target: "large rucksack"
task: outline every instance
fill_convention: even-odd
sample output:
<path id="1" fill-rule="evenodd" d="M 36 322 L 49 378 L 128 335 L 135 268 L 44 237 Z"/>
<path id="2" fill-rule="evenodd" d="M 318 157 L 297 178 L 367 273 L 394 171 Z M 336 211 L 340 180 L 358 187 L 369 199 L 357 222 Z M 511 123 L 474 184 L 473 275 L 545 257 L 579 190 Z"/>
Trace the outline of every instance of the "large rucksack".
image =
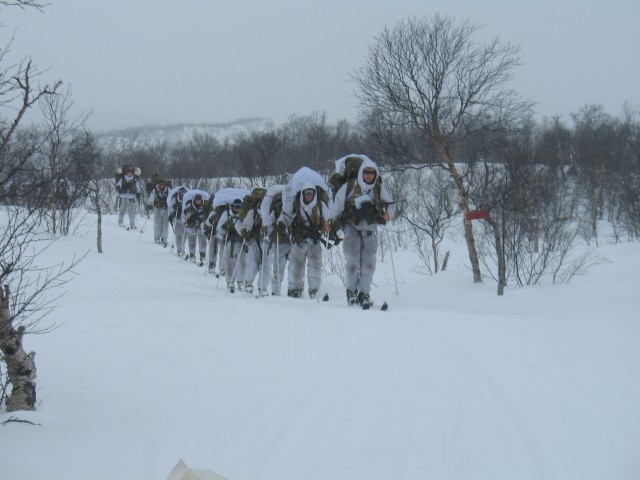
<path id="1" fill-rule="evenodd" d="M 270 210 L 270 212 L 273 212 L 276 219 L 279 217 L 282 212 L 283 202 L 282 196 L 282 192 L 277 192 L 273 197 L 271 201 Z"/>
<path id="2" fill-rule="evenodd" d="M 139 167 L 135 167 L 125 164 L 121 167 L 118 167 L 115 174 L 115 186 L 117 194 L 135 194 L 136 198 L 140 198 L 141 192 L 138 191 L 138 185 L 142 186 L 140 179 L 141 170 Z M 125 173 L 133 169 L 134 175 L 133 180 L 129 182 L 125 179 Z"/>
<path id="3" fill-rule="evenodd" d="M 148 197 L 155 188 L 158 183 L 162 181 L 165 183 L 167 189 L 170 190 L 172 189 L 172 182 L 161 177 L 157 174 L 154 174 L 150 181 L 146 182 L 145 186 L 146 196 Z"/>
<path id="4" fill-rule="evenodd" d="M 339 189 L 346 184 L 348 185 L 345 197 L 345 203 L 343 213 L 338 220 L 341 224 L 358 221 L 357 217 L 370 218 L 370 220 L 382 224 L 387 223 L 381 218 L 380 211 L 381 205 L 380 198 L 382 183 L 382 177 L 378 174 L 373 188 L 375 201 L 372 205 L 373 209 L 369 209 L 366 211 L 360 211 L 356 216 L 347 202 L 350 192 L 355 189 L 357 195 L 360 191 L 360 187 L 358 183 L 358 176 L 362 163 L 365 159 L 370 160 L 365 155 L 353 154 L 342 158 L 336 161 L 336 172 L 329 178 L 328 182 L 332 189 L 332 195 L 334 200 Z"/>
<path id="5" fill-rule="evenodd" d="M 116 183 L 122 179 L 128 170 L 133 169 L 134 173 L 134 179 L 140 181 L 141 170 L 139 167 L 135 167 L 131 165 L 125 164 L 116 169 L 115 177 L 114 178 Z"/>
<path id="6" fill-rule="evenodd" d="M 250 194 L 244 197 L 242 206 L 238 215 L 239 220 L 242 222 L 245 218 L 249 211 L 258 207 L 261 201 L 263 200 L 267 190 L 265 188 L 257 187 L 252 190 Z"/>
<path id="7" fill-rule="evenodd" d="M 250 194 L 251 192 L 245 189 L 228 187 L 217 191 L 210 199 L 212 208 L 215 212 L 212 222 L 214 232 L 217 228 L 218 222 L 225 211 L 227 211 L 235 200 L 242 200 L 245 196 Z"/>
<path id="8" fill-rule="evenodd" d="M 363 157 L 358 155 L 350 155 L 336 161 L 336 171 L 329 178 L 327 182 L 331 188 L 332 192 L 332 198 L 334 199 L 339 189 L 347 182 L 356 180 L 363 161 Z"/>

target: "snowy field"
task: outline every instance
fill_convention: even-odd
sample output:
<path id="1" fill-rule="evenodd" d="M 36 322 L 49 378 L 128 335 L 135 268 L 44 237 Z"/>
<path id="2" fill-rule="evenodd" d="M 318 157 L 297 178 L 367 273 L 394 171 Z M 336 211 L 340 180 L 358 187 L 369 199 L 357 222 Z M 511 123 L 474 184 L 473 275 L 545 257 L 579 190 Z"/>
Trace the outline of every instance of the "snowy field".
<path id="1" fill-rule="evenodd" d="M 37 352 L 38 400 L 36 412 L 0 412 L 1 479 L 11 480 L 164 480 L 180 458 L 193 468 L 213 470 L 229 480 L 544 480 L 637 480 L 640 476 L 640 297 L 640 243 L 602 246 L 597 252 L 604 260 L 567 285 L 507 289 L 503 297 L 497 296 L 495 283 L 473 284 L 464 246 L 454 244 L 448 270 L 432 277 L 417 274 L 415 254 L 394 251 L 398 296 L 390 257 L 379 263 L 372 296 L 378 305 L 385 298 L 391 309 L 366 311 L 347 306 L 339 277 L 324 278 L 329 303 L 283 297 L 250 298 L 242 294 L 227 294 L 222 282 L 153 243 L 150 221 L 143 234 L 118 228 L 115 216 L 105 218 L 104 254 L 95 253 L 95 228 L 89 217 L 75 234 L 60 240 L 42 258 L 48 265 L 90 250 L 46 324 L 60 324 L 52 333 L 25 337 L 25 349 Z"/>

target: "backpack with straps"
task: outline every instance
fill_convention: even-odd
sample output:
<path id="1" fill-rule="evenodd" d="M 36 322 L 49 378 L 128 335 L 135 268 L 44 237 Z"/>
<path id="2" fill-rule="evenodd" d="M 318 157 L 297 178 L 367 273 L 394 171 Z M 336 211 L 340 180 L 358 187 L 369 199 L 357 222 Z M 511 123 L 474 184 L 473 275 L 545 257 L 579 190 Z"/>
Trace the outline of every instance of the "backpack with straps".
<path id="1" fill-rule="evenodd" d="M 116 172 L 114 178 L 116 184 L 119 181 L 125 176 L 126 172 L 132 170 L 134 173 L 134 179 L 140 181 L 141 170 L 139 167 L 135 167 L 131 165 L 125 164 L 115 170 Z"/>
<path id="2" fill-rule="evenodd" d="M 258 208 L 264 197 L 267 191 L 265 188 L 257 187 L 252 190 L 250 194 L 245 196 L 243 199 L 243 203 L 240 211 L 238 217 L 242 222 L 250 210 Z"/>
<path id="3" fill-rule="evenodd" d="M 140 180 L 141 170 L 140 168 L 125 164 L 121 167 L 118 167 L 115 174 L 115 184 L 117 193 L 122 194 L 136 194 L 139 198 L 139 193 L 137 189 L 137 184 L 141 185 Z M 133 171 L 134 175 L 131 181 L 126 180 L 125 176 L 128 171 Z"/>
<path id="4" fill-rule="evenodd" d="M 316 204 L 312 209 L 311 215 L 302 209 L 302 192 L 297 192 L 294 202 L 293 218 L 290 229 L 293 241 L 297 244 L 307 238 L 312 238 L 315 243 L 320 240 L 322 236 L 321 229 L 323 214 L 323 204 L 327 202 L 322 200 L 322 192 L 328 200 L 328 194 L 320 187 L 316 187 Z M 306 226 L 305 218 L 310 223 Z"/>
<path id="5" fill-rule="evenodd" d="M 260 236 L 262 221 L 260 213 L 260 206 L 268 189 L 257 187 L 251 191 L 251 193 L 243 198 L 243 204 L 237 216 L 241 225 L 251 210 L 254 212 L 253 225 L 245 232 L 243 226 L 243 236 L 247 239 L 254 238 L 258 239 Z"/>
<path id="6" fill-rule="evenodd" d="M 361 166 L 364 159 L 363 156 L 357 155 L 350 155 L 336 161 L 336 170 L 329 178 L 327 182 L 331 188 L 332 192 L 332 197 L 334 200 L 338 191 L 345 183 L 356 180 Z"/>
<path id="7" fill-rule="evenodd" d="M 364 160 L 371 161 L 367 156 L 356 154 L 351 154 L 336 161 L 336 172 L 329 178 L 328 182 L 331 186 L 334 201 L 338 191 L 343 185 L 347 184 L 345 199 L 345 204 L 343 207 L 343 212 L 339 219 L 340 225 L 349 224 L 357 224 L 364 220 L 371 224 L 383 224 L 387 222 L 381 217 L 387 206 L 381 199 L 382 177 L 378 174 L 373 187 L 373 191 L 374 197 L 369 206 L 363 209 L 357 209 L 353 199 L 362 196 L 362 190 L 358 181 L 358 175 Z"/>

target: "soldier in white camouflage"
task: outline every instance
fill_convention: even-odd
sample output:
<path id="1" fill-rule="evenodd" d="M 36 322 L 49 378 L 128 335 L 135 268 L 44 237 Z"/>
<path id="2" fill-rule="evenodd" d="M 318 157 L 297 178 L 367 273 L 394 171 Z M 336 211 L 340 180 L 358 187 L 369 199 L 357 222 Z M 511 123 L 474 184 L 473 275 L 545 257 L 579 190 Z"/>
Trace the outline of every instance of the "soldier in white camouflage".
<path id="1" fill-rule="evenodd" d="M 147 204 L 153 208 L 154 226 L 154 239 L 155 243 L 166 247 L 168 242 L 169 221 L 168 218 L 168 206 L 167 201 L 169 190 L 167 183 L 163 179 L 158 179 L 147 200 Z"/>
<path id="2" fill-rule="evenodd" d="M 387 222 L 394 217 L 395 209 L 391 195 L 381 181 L 377 165 L 365 155 L 358 155 L 362 160 L 356 179 L 345 183 L 339 188 L 334 197 L 332 209 L 328 217 L 334 226 L 344 230 L 343 249 L 346 262 L 346 296 L 349 304 L 357 304 L 367 307 L 373 303 L 370 297 L 370 291 L 376 266 L 378 242 L 378 226 Z"/>
<path id="3" fill-rule="evenodd" d="M 116 182 L 116 190 L 119 195 L 120 206 L 119 207 L 119 216 L 118 220 L 119 226 L 124 227 L 124 217 L 126 213 L 129 218 L 129 228 L 135 230 L 136 228 L 137 201 L 140 197 L 142 190 L 142 185 L 135 175 L 135 169 L 132 167 L 128 167 L 123 171 L 124 175 Z"/>

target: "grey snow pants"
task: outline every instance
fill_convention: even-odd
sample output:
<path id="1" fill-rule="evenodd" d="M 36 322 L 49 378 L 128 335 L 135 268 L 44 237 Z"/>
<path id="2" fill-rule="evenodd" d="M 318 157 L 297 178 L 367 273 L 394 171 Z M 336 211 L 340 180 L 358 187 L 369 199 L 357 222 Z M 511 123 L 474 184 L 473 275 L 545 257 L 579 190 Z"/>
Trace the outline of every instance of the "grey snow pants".
<path id="1" fill-rule="evenodd" d="M 157 243 L 161 239 L 168 242 L 168 230 L 169 226 L 168 219 L 168 208 L 154 208 L 154 239 Z"/>
<path id="2" fill-rule="evenodd" d="M 119 218 L 118 220 L 119 224 L 123 224 L 125 214 L 128 214 L 130 225 L 130 227 L 134 227 L 137 225 L 135 223 L 137 211 L 137 203 L 136 198 L 126 198 L 120 197 L 120 201 Z"/>
<path id="3" fill-rule="evenodd" d="M 376 266 L 378 241 L 377 230 L 358 230 L 351 225 L 346 225 L 343 243 L 343 252 L 345 256 L 346 266 L 346 288 L 352 291 L 356 290 L 366 293 L 370 292 L 372 281 Z"/>
<path id="4" fill-rule="evenodd" d="M 322 263 L 322 244 L 318 242 L 314 244 L 312 240 L 307 239 L 299 243 L 292 243 L 289 258 L 289 267 L 288 286 L 289 290 L 297 289 L 304 290 L 304 283 L 305 263 L 307 271 L 308 291 L 317 291 L 320 287 Z"/>

